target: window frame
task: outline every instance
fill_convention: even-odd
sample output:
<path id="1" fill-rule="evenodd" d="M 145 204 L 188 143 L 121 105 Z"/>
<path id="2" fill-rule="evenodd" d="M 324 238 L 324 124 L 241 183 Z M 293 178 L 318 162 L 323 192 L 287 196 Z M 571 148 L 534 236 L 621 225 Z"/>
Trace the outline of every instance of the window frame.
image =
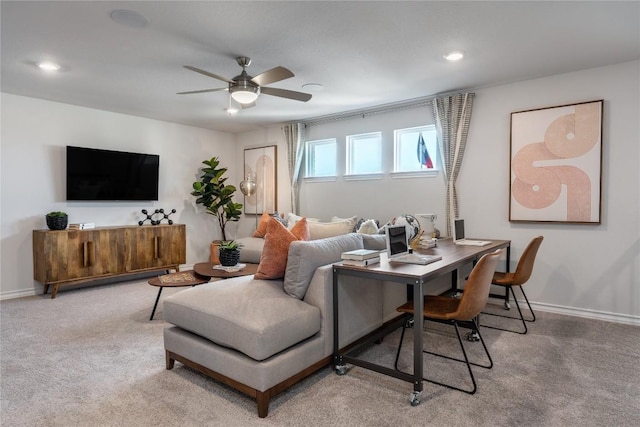
<path id="1" fill-rule="evenodd" d="M 307 141 L 305 142 L 304 157 L 304 163 L 305 167 L 303 179 L 307 180 L 322 181 L 334 181 L 338 174 L 337 156 L 338 150 L 337 138 L 324 138 L 319 140 Z M 334 166 L 334 174 L 330 175 L 310 175 L 310 171 L 314 169 L 315 153 L 313 152 L 313 148 L 321 145 L 330 145 L 331 143 L 334 147 L 335 151 L 335 156 L 333 164 Z"/>
<path id="2" fill-rule="evenodd" d="M 393 147 L 393 163 L 392 170 L 390 174 L 392 178 L 404 178 L 427 177 L 434 177 L 439 175 L 442 168 L 440 156 L 440 148 L 437 142 L 437 133 L 436 136 L 436 152 L 430 156 L 435 166 L 431 169 L 427 169 L 410 171 L 398 171 L 400 138 L 402 134 L 412 132 L 425 132 L 425 130 L 436 133 L 436 128 L 434 124 L 429 125 L 423 125 L 394 130 Z"/>
<path id="3" fill-rule="evenodd" d="M 345 167 L 344 180 L 354 180 L 381 179 L 384 173 L 383 156 L 384 147 L 382 133 L 381 131 L 375 131 L 349 135 L 345 136 Z M 380 153 L 379 159 L 379 171 L 366 173 L 353 173 L 353 168 L 352 163 L 355 156 L 353 150 L 354 143 L 364 139 L 371 139 L 372 137 L 377 138 L 377 142 Z"/>

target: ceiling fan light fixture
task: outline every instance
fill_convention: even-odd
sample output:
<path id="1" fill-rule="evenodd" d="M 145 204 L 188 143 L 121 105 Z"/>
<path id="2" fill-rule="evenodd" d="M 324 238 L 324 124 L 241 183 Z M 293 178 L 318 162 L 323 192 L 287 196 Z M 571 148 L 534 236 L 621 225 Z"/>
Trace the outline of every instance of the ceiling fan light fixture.
<path id="1" fill-rule="evenodd" d="M 464 52 L 462 51 L 452 51 L 445 54 L 444 57 L 446 60 L 455 62 L 461 60 L 464 56 Z"/>
<path id="2" fill-rule="evenodd" d="M 45 61 L 43 62 L 39 62 L 37 65 L 40 69 L 44 71 L 51 72 L 59 71 L 61 68 L 61 66 L 57 64 L 52 62 Z"/>
<path id="3" fill-rule="evenodd" d="M 237 102 L 241 104 L 250 104 L 256 101 L 258 97 L 259 93 L 259 87 L 255 86 L 247 85 L 239 85 L 235 86 L 230 84 L 229 91 L 232 98 Z"/>

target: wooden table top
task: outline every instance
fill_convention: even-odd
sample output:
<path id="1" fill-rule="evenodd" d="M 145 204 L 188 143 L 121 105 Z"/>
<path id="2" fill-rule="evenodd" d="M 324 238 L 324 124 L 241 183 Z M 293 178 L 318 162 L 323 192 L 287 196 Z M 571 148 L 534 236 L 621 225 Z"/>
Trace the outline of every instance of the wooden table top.
<path id="1" fill-rule="evenodd" d="M 204 277 L 215 278 L 219 278 L 223 279 L 242 276 L 251 275 L 255 274 L 257 272 L 258 264 L 246 263 L 246 267 L 240 271 L 234 272 L 227 272 L 223 270 L 213 268 L 216 264 L 209 262 L 204 262 L 202 263 L 198 263 L 194 265 L 194 271 L 199 275 Z"/>
<path id="2" fill-rule="evenodd" d="M 209 282 L 210 278 L 198 276 L 191 271 L 181 272 L 171 273 L 151 278 L 147 281 L 149 285 L 161 287 L 178 287 L 193 286 Z"/>

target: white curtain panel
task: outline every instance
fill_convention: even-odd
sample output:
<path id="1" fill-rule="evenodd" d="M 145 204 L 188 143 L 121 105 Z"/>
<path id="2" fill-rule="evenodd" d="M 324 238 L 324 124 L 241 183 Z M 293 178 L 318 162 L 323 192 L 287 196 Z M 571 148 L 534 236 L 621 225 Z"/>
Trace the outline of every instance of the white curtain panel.
<path id="1" fill-rule="evenodd" d="M 291 185 L 291 209 L 293 214 L 298 214 L 299 210 L 299 183 L 300 171 L 303 154 L 305 139 L 305 125 L 302 123 L 294 123 L 286 125 L 282 128 L 284 133 L 287 145 L 287 155 L 288 167 Z"/>
<path id="2" fill-rule="evenodd" d="M 451 228 L 453 220 L 458 217 L 458 203 L 455 184 L 460 170 L 466 144 L 472 109 L 475 93 L 464 93 L 434 98 L 432 106 L 436 127 L 438 140 L 446 185 L 446 216 L 447 236 L 452 236 Z"/>

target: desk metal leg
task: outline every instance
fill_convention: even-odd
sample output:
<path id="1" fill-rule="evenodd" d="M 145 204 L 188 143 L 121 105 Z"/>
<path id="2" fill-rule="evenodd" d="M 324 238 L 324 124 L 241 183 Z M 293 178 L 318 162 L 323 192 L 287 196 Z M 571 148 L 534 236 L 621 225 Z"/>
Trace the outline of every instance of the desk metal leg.
<path id="1" fill-rule="evenodd" d="M 422 314 L 424 301 L 423 294 L 423 285 L 422 281 L 418 281 L 413 285 L 414 291 L 413 299 L 414 301 L 414 350 L 414 375 L 413 373 L 414 390 L 410 397 L 410 402 L 413 407 L 420 403 L 420 398 L 423 388 L 423 332 L 424 318 Z"/>
<path id="2" fill-rule="evenodd" d="M 504 290 L 505 293 L 504 298 L 505 302 L 504 303 L 504 307 L 506 310 L 510 310 L 509 291 L 509 290 L 506 286 Z M 506 265 L 505 270 L 506 272 L 510 272 L 510 246 L 507 246 L 506 251 Z"/>
<path id="3" fill-rule="evenodd" d="M 159 289 L 155 303 L 149 320 L 153 320 L 154 315 L 160 298 L 163 287 L 159 287 Z"/>
<path id="4" fill-rule="evenodd" d="M 333 364 L 337 374 L 342 375 L 346 374 L 347 369 L 342 357 L 339 353 L 339 320 L 338 285 L 338 274 L 335 268 L 333 270 Z"/>

